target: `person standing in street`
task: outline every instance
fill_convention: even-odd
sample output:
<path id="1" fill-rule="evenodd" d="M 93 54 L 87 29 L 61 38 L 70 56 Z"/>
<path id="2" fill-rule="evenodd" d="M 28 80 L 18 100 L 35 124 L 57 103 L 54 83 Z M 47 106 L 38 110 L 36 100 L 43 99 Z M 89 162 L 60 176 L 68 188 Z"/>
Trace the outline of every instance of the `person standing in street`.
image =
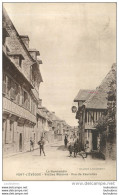
<path id="1" fill-rule="evenodd" d="M 68 140 L 66 134 L 65 137 L 64 142 L 66 148 L 67 146 Z"/>
<path id="2" fill-rule="evenodd" d="M 87 156 L 89 148 L 89 141 L 87 139 L 86 142 L 84 149 L 86 157 L 87 159 Z"/>
<path id="3" fill-rule="evenodd" d="M 30 153 L 33 149 L 34 152 L 34 140 L 33 142 L 32 138 L 30 138 Z"/>
<path id="4" fill-rule="evenodd" d="M 44 147 L 45 143 L 45 142 L 43 137 L 41 137 L 41 139 L 38 143 L 38 144 L 40 148 L 40 155 L 41 157 L 41 153 L 42 151 L 45 157 Z"/>
<path id="5" fill-rule="evenodd" d="M 72 155 L 73 149 L 72 143 L 70 142 L 68 147 L 69 153 L 69 157 L 73 156 Z"/>
<path id="6" fill-rule="evenodd" d="M 76 157 L 79 151 L 79 142 L 78 137 L 74 143 L 74 157 Z"/>
<path id="7" fill-rule="evenodd" d="M 69 139 L 68 147 L 69 153 L 69 157 L 73 156 L 72 155 L 73 150 L 74 146 L 74 142 L 71 136 Z"/>

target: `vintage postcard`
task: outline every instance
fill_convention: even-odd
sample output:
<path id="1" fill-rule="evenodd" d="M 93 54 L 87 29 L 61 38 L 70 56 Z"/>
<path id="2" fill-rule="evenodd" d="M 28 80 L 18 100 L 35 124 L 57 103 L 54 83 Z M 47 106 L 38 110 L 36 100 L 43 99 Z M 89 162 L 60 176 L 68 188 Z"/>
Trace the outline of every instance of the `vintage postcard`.
<path id="1" fill-rule="evenodd" d="M 116 148 L 117 133 L 116 126 L 116 77 L 117 73 L 116 60 L 116 3 L 27 3 L 3 3 L 2 14 L 2 49 L 3 53 L 2 98 L 3 105 L 2 132 L 3 168 L 3 181 L 65 181 L 102 181 L 106 180 L 111 181 L 116 181 L 117 177 L 116 163 L 117 159 Z"/>

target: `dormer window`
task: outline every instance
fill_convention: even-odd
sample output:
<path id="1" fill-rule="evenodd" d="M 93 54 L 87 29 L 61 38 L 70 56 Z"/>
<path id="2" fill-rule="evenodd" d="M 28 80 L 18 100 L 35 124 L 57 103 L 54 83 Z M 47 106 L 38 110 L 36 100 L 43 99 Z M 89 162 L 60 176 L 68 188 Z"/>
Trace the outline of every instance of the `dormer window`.
<path id="1" fill-rule="evenodd" d="M 18 65 L 20 68 L 22 65 L 22 60 L 24 60 L 24 58 L 21 54 L 17 54 L 8 52 L 7 54 L 11 57 L 11 60 L 12 58 L 15 62 L 17 66 Z"/>
<path id="2" fill-rule="evenodd" d="M 2 42 L 3 40 L 3 45 L 5 45 L 5 43 L 6 37 L 10 37 L 10 36 L 5 26 L 5 24 L 3 24 L 3 35 Z"/>
<path id="3" fill-rule="evenodd" d="M 37 60 L 37 56 L 40 56 L 39 50 L 38 52 L 36 49 L 29 49 L 29 52 L 33 59 L 36 60 Z"/>
<path id="4" fill-rule="evenodd" d="M 37 60 L 39 64 L 42 64 L 42 60 L 38 59 Z"/>

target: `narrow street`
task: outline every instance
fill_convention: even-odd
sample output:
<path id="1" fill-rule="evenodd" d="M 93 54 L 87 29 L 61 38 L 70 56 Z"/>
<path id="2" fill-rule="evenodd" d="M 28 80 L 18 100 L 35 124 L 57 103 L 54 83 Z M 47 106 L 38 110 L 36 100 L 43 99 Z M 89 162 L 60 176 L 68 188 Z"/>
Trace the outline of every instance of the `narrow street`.
<path id="1" fill-rule="evenodd" d="M 69 157 L 69 153 L 67 149 L 66 150 L 62 142 L 56 142 L 58 143 L 53 143 L 45 146 L 45 150 L 46 156 L 42 155 L 41 157 L 40 154 L 39 149 L 36 150 L 32 152 L 23 153 L 9 157 L 7 157 L 3 158 L 3 179 L 7 178 L 7 180 L 98 180 L 98 178 L 102 179 L 109 178 L 110 181 L 111 179 L 112 175 L 113 172 L 115 176 L 115 168 L 116 164 L 115 161 L 105 161 L 101 159 L 94 159 L 93 160 L 91 156 L 89 156 L 85 159 L 78 155 L 77 158 L 71 157 Z M 108 171 L 111 170 L 111 172 Z"/>
<path id="2" fill-rule="evenodd" d="M 112 181 L 117 179 L 117 169 L 116 165 L 117 157 L 117 132 L 116 128 L 117 120 L 117 88 L 116 37 L 116 11 L 116 3 L 112 4 L 80 3 L 28 3 L 26 7 L 23 3 L 5 3 L 2 7 L 2 87 L 2 151 L 3 154 L 2 175 L 4 181 L 23 181 L 62 180 L 95 181 L 107 180 Z M 72 156 L 69 156 L 69 150 L 63 146 L 69 144 L 70 153 L 74 150 Z M 44 148 L 46 156 L 40 154 L 40 150 Z M 79 151 L 77 157 L 73 154 Z M 36 149 L 33 151 L 28 151 L 32 148 Z"/>

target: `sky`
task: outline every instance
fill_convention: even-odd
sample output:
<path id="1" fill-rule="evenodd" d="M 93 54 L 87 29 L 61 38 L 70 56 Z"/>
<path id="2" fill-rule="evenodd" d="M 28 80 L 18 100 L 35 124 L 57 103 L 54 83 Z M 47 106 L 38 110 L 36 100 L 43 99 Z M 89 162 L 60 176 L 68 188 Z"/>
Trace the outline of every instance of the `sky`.
<path id="1" fill-rule="evenodd" d="M 20 35 L 28 35 L 30 39 L 30 48 L 35 48 L 40 51 L 40 58 L 44 64 L 40 64 L 40 69 L 43 79 L 39 89 L 40 97 L 43 102 L 43 106 L 47 107 L 50 111 L 54 111 L 58 117 L 66 121 L 70 126 L 77 126 L 78 122 L 75 118 L 75 113 L 72 113 L 71 108 L 73 105 L 77 105 L 73 101 L 80 89 L 95 89 L 101 82 L 111 68 L 112 64 L 116 62 L 116 3 L 4 3 L 3 5 L 17 30 Z"/>

